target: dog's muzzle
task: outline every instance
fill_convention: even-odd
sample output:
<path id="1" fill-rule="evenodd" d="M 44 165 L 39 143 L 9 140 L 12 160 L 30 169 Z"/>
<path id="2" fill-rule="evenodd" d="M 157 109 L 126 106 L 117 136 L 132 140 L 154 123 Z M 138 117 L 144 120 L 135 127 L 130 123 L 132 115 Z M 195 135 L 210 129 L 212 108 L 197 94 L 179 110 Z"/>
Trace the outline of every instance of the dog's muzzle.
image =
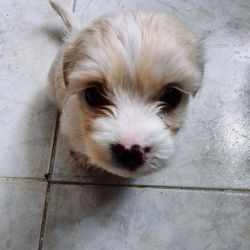
<path id="1" fill-rule="evenodd" d="M 146 160 L 146 156 L 150 149 L 149 147 L 142 148 L 142 147 L 138 145 L 134 145 L 130 148 L 129 149 L 120 144 L 111 144 L 110 148 L 112 157 L 115 162 L 119 164 L 120 167 L 128 170 L 133 171 L 137 169 L 142 166 L 145 162 Z"/>

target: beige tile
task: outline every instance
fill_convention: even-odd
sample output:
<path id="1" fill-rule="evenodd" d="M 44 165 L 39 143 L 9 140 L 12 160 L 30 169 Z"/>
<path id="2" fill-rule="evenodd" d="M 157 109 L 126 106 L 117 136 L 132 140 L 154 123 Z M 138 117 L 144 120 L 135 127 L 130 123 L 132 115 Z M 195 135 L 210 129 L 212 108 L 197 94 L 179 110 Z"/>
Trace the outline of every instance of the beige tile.
<path id="1" fill-rule="evenodd" d="M 0 86 L 1 84 L 0 94 L 0 176 L 23 176 L 42 177 L 47 170 L 53 137 L 56 117 L 56 109 L 48 102 L 46 90 L 48 70 L 60 44 L 58 39 L 61 27 L 61 22 L 50 6 L 48 1 L 16 0 L 11 1 L 5 0 L 0 1 L 0 68 Z M 67 0 L 68 4 L 72 1 Z"/>
<path id="2" fill-rule="evenodd" d="M 249 194 L 242 194 L 182 191 L 178 190 L 131 188 L 123 188 L 96 186 L 91 186 L 54 185 L 52 190 L 47 223 L 44 250 L 66 250 L 71 249 L 80 250 L 133 250 L 141 249 L 148 250 L 164 250 L 168 249 L 179 250 L 198 250 L 202 249 L 219 250 L 233 250 L 237 249 L 246 250 L 250 248 L 249 227 L 250 214 L 249 205 Z"/>
<path id="3" fill-rule="evenodd" d="M 39 240 L 40 229 L 42 218 L 44 203 L 46 188 L 46 184 L 44 183 L 28 181 L 8 181 L 0 180 L 0 213 L 1 217 L 0 230 L 0 249 L 5 250 L 20 250 L 37 249 Z"/>

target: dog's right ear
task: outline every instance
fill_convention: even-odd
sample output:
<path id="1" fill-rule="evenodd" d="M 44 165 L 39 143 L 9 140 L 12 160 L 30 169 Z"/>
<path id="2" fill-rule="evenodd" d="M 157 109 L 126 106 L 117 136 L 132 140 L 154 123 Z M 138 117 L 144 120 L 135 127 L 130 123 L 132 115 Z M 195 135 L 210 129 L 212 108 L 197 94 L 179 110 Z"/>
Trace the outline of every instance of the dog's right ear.
<path id="1" fill-rule="evenodd" d="M 80 23 L 78 19 L 75 16 L 72 10 L 66 6 L 58 0 L 49 0 L 51 5 L 55 11 L 59 14 L 67 28 L 69 32 L 76 31 L 80 29 Z"/>

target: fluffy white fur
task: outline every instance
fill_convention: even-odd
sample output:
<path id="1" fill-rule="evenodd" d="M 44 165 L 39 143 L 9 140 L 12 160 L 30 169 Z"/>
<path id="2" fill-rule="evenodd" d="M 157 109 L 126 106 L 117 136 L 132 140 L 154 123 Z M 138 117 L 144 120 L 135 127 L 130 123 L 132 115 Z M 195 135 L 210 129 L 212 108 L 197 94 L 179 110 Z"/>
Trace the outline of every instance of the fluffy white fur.
<path id="1" fill-rule="evenodd" d="M 126 177 L 134 177 L 149 173 L 167 166 L 169 160 L 174 150 L 175 133 L 181 125 L 181 121 L 190 95 L 194 95 L 198 90 L 201 82 L 202 72 L 201 52 L 198 43 L 179 23 L 163 14 L 157 14 L 141 12 L 130 12 L 106 15 L 82 29 L 71 11 L 58 1 L 50 0 L 54 9 L 59 13 L 69 30 L 67 38 L 63 47 L 51 68 L 50 78 L 51 97 L 61 111 L 61 131 L 68 141 L 71 149 L 80 157 L 87 157 L 89 164 L 96 166 L 118 175 Z M 116 143 L 123 145 L 126 149 L 136 144 L 142 147 L 151 147 L 151 151 L 147 154 L 145 163 L 136 170 L 131 171 L 116 164 L 110 152 L 110 145 Z M 106 98 L 113 104 L 101 113 L 88 106 L 82 95 L 86 89 L 96 82 L 104 86 Z M 166 86 L 172 84 L 183 93 L 180 104 L 170 112 L 162 112 L 155 96 Z"/>
<path id="2" fill-rule="evenodd" d="M 113 173 L 124 176 L 136 176 L 152 172 L 165 166 L 173 151 L 173 139 L 168 130 L 165 131 L 164 125 L 160 118 L 157 116 L 158 108 L 147 104 L 141 100 L 137 100 L 134 96 L 127 95 L 123 90 L 118 93 L 116 91 L 115 100 L 115 108 L 113 108 L 113 115 L 97 118 L 94 122 L 94 131 L 91 135 L 93 139 L 105 152 L 105 153 L 109 159 L 110 154 L 108 145 L 117 142 L 125 146 L 125 148 L 130 148 L 134 145 L 137 144 L 143 147 L 152 146 L 152 150 L 148 156 L 146 166 L 140 168 L 132 173 L 129 173 L 108 163 L 104 168 Z M 108 160 L 112 163 L 112 158 Z"/>

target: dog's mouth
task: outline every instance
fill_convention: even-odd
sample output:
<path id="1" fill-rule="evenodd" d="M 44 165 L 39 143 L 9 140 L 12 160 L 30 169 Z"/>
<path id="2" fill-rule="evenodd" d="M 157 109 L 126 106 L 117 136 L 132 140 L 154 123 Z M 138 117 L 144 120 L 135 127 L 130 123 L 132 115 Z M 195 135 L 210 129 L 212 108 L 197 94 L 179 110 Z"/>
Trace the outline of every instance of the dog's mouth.
<path id="1" fill-rule="evenodd" d="M 121 156 L 121 158 L 122 162 L 117 160 L 116 158 L 115 160 L 111 154 L 109 160 L 106 164 L 101 164 L 99 167 L 103 168 L 106 171 L 112 174 L 123 177 L 128 178 L 136 178 L 150 174 L 164 168 L 167 164 L 167 162 L 161 160 L 156 157 L 149 156 L 149 157 L 145 156 L 141 156 L 144 158 L 140 158 L 142 157 L 137 155 L 127 152 L 125 154 Z"/>

